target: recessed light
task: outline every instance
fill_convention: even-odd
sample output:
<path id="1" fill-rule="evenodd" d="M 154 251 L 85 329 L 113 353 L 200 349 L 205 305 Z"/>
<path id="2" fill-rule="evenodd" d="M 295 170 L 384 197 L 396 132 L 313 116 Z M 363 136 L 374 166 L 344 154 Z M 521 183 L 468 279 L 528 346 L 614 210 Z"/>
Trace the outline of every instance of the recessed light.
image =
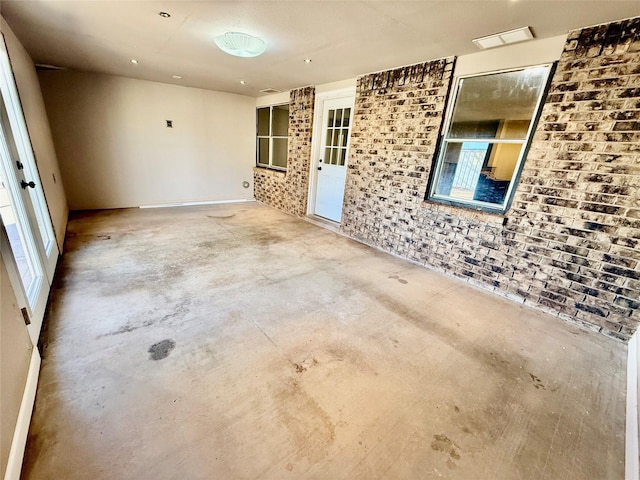
<path id="1" fill-rule="evenodd" d="M 240 84 L 242 85 L 246 85 L 246 81 L 242 80 L 240 80 Z"/>
<path id="2" fill-rule="evenodd" d="M 169 13 L 162 11 L 158 13 L 158 15 L 164 18 L 169 18 L 172 16 Z"/>
<path id="3" fill-rule="evenodd" d="M 139 61 L 136 59 L 131 59 L 130 62 L 134 64 L 139 64 Z"/>
<path id="4" fill-rule="evenodd" d="M 312 59 L 308 58 L 307 58 L 303 60 L 305 61 L 304 62 L 308 64 L 312 62 Z"/>
<path id="5" fill-rule="evenodd" d="M 180 75 L 172 75 L 172 78 L 177 79 L 181 79 L 184 78 Z"/>

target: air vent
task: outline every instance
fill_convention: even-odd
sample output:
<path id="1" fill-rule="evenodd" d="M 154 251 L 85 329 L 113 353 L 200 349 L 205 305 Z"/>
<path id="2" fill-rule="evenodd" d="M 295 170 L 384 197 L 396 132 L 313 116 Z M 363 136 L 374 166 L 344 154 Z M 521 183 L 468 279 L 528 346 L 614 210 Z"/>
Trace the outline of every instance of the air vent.
<path id="1" fill-rule="evenodd" d="M 267 88 L 259 91 L 262 93 L 271 94 L 280 93 L 283 91 L 272 88 Z"/>
<path id="2" fill-rule="evenodd" d="M 512 43 L 517 43 L 533 39 L 534 37 L 529 27 L 523 27 L 521 28 L 512 30 L 474 39 L 472 40 L 476 45 L 482 49 L 488 49 L 497 47 Z"/>

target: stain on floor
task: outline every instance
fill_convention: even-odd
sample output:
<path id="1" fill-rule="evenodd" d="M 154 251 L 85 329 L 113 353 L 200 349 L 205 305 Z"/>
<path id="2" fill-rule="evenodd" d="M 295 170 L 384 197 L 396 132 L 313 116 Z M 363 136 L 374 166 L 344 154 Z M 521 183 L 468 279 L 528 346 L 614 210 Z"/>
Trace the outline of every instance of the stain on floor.
<path id="1" fill-rule="evenodd" d="M 62 279 L 53 291 L 44 334 L 41 372 L 23 469 L 23 480 L 212 479 L 299 480 L 401 478 L 568 480 L 624 478 L 626 350 L 616 341 L 579 329 L 545 314 L 404 261 L 257 203 L 248 204 L 71 213 L 61 267 Z"/>
<path id="2" fill-rule="evenodd" d="M 546 390 L 545 386 L 542 382 L 540 378 L 539 378 L 535 375 L 531 373 L 529 373 L 530 378 L 533 383 L 534 387 L 537 389 L 541 389 Z"/>
<path id="3" fill-rule="evenodd" d="M 296 460 L 306 459 L 309 463 L 317 463 L 328 456 L 336 437 L 335 426 L 328 414 L 307 391 L 301 381 L 294 379 L 288 379 L 280 390 L 274 391 L 275 402 L 279 407 L 278 419 L 289 431 L 291 441 L 296 447 Z"/>
<path id="4" fill-rule="evenodd" d="M 458 467 L 454 460 L 460 460 L 459 446 L 453 441 L 443 434 L 437 434 L 433 436 L 433 440 L 431 443 L 431 448 L 436 451 L 448 454 L 450 458 L 447 459 L 446 465 L 451 469 Z"/>
<path id="5" fill-rule="evenodd" d="M 149 356 L 150 359 L 156 361 L 161 360 L 168 357 L 170 353 L 175 347 L 175 342 L 170 339 L 165 339 L 150 346 L 148 350 Z"/>
<path id="6" fill-rule="evenodd" d="M 399 277 L 398 275 L 392 275 L 387 277 L 390 279 L 393 279 L 398 281 L 399 283 L 404 284 L 408 284 L 408 281 Z"/>

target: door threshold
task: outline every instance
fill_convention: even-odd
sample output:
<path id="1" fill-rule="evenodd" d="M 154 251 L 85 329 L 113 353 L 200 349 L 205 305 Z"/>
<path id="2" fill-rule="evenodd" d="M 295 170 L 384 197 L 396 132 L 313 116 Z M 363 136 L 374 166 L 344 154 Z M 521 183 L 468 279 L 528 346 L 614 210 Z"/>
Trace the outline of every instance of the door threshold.
<path id="1" fill-rule="evenodd" d="M 311 214 L 312 215 L 307 215 L 303 218 L 310 223 L 332 231 L 336 233 L 340 233 L 340 223 L 315 215 Z"/>

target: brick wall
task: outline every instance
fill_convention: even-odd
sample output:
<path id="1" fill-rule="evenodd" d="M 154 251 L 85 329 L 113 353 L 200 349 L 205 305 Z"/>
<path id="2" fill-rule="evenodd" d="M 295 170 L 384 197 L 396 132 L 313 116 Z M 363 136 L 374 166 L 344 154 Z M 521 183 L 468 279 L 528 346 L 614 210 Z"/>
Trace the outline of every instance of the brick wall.
<path id="1" fill-rule="evenodd" d="M 547 98 L 514 201 L 504 238 L 516 249 L 527 251 L 534 262 L 540 265 L 536 274 L 536 281 L 521 293 L 524 298 L 580 320 L 616 338 L 626 339 L 638 328 L 640 300 L 640 194 L 640 18 L 570 32 Z"/>
<path id="2" fill-rule="evenodd" d="M 366 75 L 358 78 L 346 184 L 341 227 L 346 234 L 406 257 L 414 247 L 413 235 L 419 226 L 417 219 L 421 209 L 430 167 L 436 148 L 453 71 L 454 59 L 448 58 Z"/>
<path id="3" fill-rule="evenodd" d="M 305 87 L 291 91 L 289 108 L 288 157 L 288 165 L 286 173 L 259 167 L 254 167 L 254 195 L 257 200 L 291 214 L 300 216 L 306 214 L 311 154 L 311 142 L 313 126 L 313 113 L 315 98 L 315 87 Z"/>
<path id="4" fill-rule="evenodd" d="M 452 60 L 447 59 L 359 77 L 344 205 L 342 229 L 348 235 L 392 253 L 460 277 L 478 285 L 621 340 L 627 340 L 638 326 L 640 297 L 640 67 L 640 18 L 571 32 L 556 71 L 511 208 L 504 217 L 423 201 L 443 116 L 443 110 L 451 76 Z"/>

